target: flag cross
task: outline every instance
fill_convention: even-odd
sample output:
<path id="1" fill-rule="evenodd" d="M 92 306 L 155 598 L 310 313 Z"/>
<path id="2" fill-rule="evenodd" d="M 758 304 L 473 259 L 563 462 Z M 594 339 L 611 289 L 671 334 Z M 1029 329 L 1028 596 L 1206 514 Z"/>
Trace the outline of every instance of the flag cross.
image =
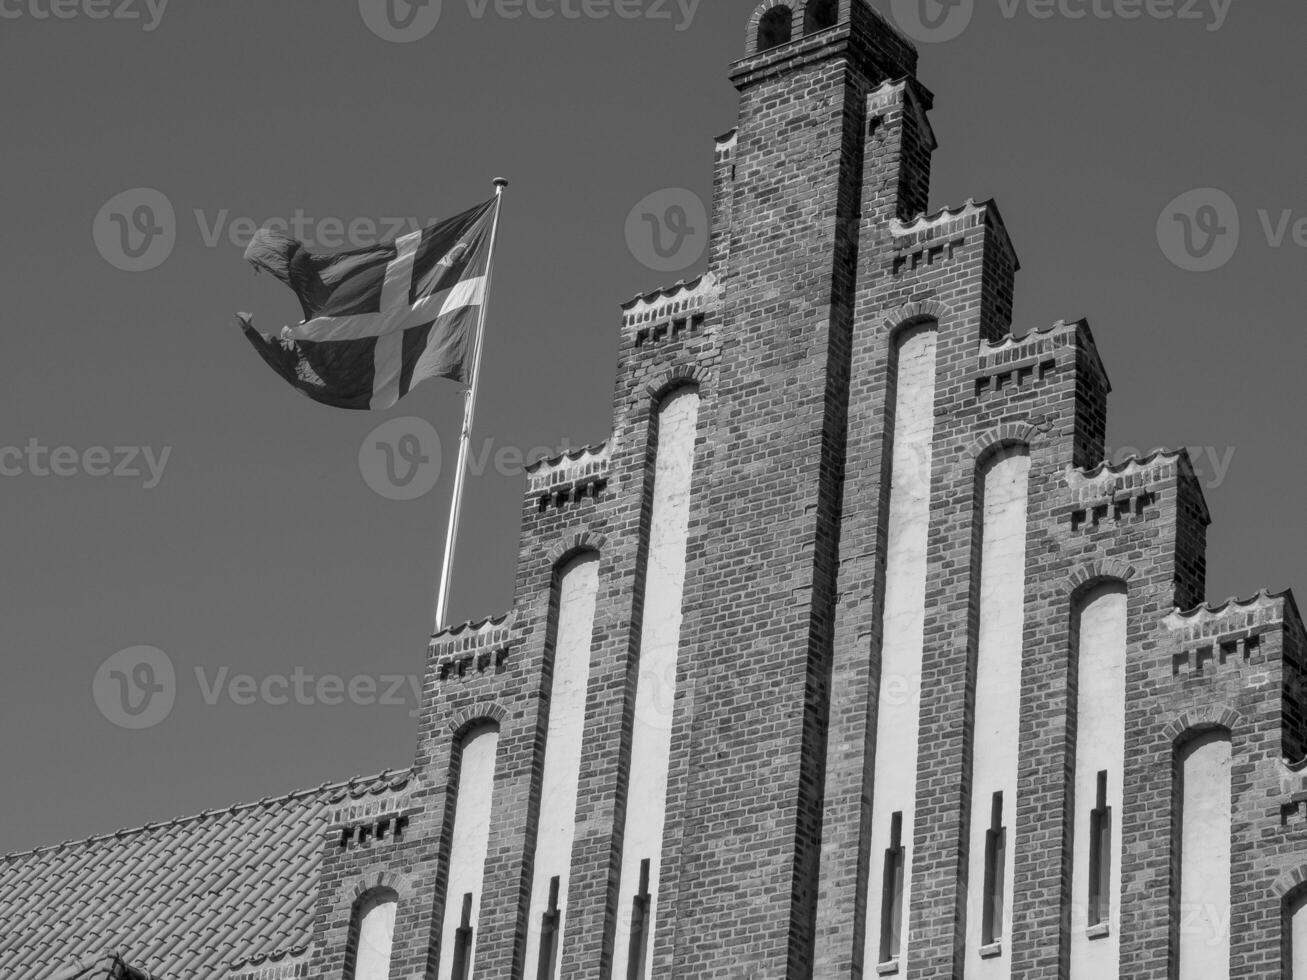
<path id="1" fill-rule="evenodd" d="M 322 342 L 375 338 L 372 409 L 384 409 L 392 406 L 399 400 L 405 330 L 428 325 L 463 308 L 480 305 L 484 301 L 486 282 L 484 275 L 460 281 L 452 287 L 419 297 L 416 302 L 409 302 L 415 261 L 424 234 L 420 230 L 396 239 L 396 254 L 387 267 L 382 287 L 379 313 L 333 317 L 319 317 L 283 329 L 283 339 Z M 462 243 L 440 260 L 440 266 L 448 266 L 467 245 Z"/>

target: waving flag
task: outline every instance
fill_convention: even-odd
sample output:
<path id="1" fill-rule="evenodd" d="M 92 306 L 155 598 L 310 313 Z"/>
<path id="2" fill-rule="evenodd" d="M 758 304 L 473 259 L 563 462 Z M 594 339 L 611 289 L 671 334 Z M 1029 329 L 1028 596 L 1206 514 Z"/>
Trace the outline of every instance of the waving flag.
<path id="1" fill-rule="evenodd" d="M 472 373 L 477 322 L 486 294 L 496 201 L 492 199 L 454 218 L 400 238 L 393 243 L 336 254 L 316 254 L 292 237 L 266 228 L 257 232 L 244 255 L 256 268 L 268 271 L 290 287 L 300 299 L 305 321 L 283 329 L 278 337 L 257 333 L 249 316 L 238 315 L 245 334 L 269 366 L 302 393 L 319 402 L 347 409 L 388 409 L 420 382 L 436 377 L 468 382 Z"/>
<path id="2" fill-rule="evenodd" d="M 244 333 L 266 362 L 294 387 L 316 401 L 348 409 L 388 409 L 424 379 L 439 377 L 466 382 L 464 412 L 449 524 L 436 603 L 436 628 L 445 627 L 462 501 L 467 476 L 489 291 L 502 202 L 508 179 L 495 178 L 495 197 L 455 218 L 398 239 L 394 244 L 336 254 L 318 254 L 288 235 L 265 228 L 255 235 L 244 255 L 257 269 L 267 270 L 296 292 L 306 318 L 299 325 L 285 327 L 276 338 L 257 333 L 248 314 L 238 315 Z"/>

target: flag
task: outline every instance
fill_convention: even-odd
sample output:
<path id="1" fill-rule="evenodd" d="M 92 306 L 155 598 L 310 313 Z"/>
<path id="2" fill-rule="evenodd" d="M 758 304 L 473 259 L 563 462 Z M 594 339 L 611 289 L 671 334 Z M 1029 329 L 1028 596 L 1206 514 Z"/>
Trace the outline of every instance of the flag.
<path id="1" fill-rule="evenodd" d="M 392 243 L 335 254 L 317 254 L 289 235 L 265 228 L 256 233 L 245 253 L 246 260 L 287 284 L 299 298 L 305 318 L 301 324 L 285 327 L 277 337 L 257 333 L 248 314 L 237 317 L 246 335 L 268 365 L 300 392 L 327 405 L 360 410 L 389 408 L 421 382 L 434 377 L 468 382 L 472 364 L 478 316 L 485 301 L 496 200 L 492 199 L 456 217 L 402 237 Z"/>

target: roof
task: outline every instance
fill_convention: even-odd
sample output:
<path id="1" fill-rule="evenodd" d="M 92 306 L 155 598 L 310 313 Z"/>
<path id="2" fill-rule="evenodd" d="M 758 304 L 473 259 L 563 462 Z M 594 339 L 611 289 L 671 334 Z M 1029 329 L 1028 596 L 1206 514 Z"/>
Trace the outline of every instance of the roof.
<path id="1" fill-rule="evenodd" d="M 411 776 L 408 770 L 335 784 L 158 824 L 0 858 L 0 976 L 8 980 L 49 980 L 119 951 L 136 968 L 169 980 L 220 980 L 233 962 L 281 952 L 309 945 L 330 807 L 346 798 L 379 795 L 403 788 Z"/>

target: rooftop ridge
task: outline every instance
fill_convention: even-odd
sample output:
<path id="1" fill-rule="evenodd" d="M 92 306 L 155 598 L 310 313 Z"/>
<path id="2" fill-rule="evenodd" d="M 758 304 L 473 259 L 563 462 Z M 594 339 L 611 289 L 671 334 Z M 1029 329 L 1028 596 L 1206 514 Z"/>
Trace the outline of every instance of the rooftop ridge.
<path id="1" fill-rule="evenodd" d="M 1187 610 L 1176 607 L 1163 620 L 1165 626 L 1179 636 L 1183 642 L 1196 642 L 1234 634 L 1241 636 L 1255 635 L 1277 627 L 1297 636 L 1301 629 L 1301 621 L 1291 590 L 1276 592 L 1264 589 L 1247 598 L 1231 597 L 1220 603 L 1204 602 Z"/>
<path id="2" fill-rule="evenodd" d="M 271 963 L 278 963 L 287 959 L 295 959 L 304 955 L 312 948 L 310 944 L 303 944 L 280 950 L 262 953 L 236 959 L 229 964 L 229 970 L 234 971 L 250 968 L 256 968 Z"/>
<path id="3" fill-rule="evenodd" d="M 609 448 L 611 437 L 598 442 L 568 450 L 551 457 L 542 457 L 526 464 L 526 472 L 531 475 L 538 469 L 555 467 L 566 462 L 577 462 L 587 456 L 596 456 L 601 454 Z"/>
<path id="4" fill-rule="evenodd" d="M 1158 449 L 1147 455 L 1133 454 L 1127 457 L 1117 464 L 1113 464 L 1110 460 L 1105 460 L 1094 467 L 1070 468 L 1071 476 L 1087 482 L 1097 479 L 1104 475 L 1120 476 L 1132 468 L 1142 468 L 1152 465 L 1160 459 L 1170 462 L 1188 459 L 1188 452 L 1184 448 L 1176 450 Z"/>
<path id="5" fill-rule="evenodd" d="M 535 461 L 527 467 L 528 483 L 527 496 L 543 496 L 542 500 L 561 492 L 566 497 L 576 494 L 597 493 L 609 480 L 611 463 L 608 440 L 594 446 L 584 447 L 566 452 L 558 456 Z"/>
<path id="6" fill-rule="evenodd" d="M 1201 617 L 1205 615 L 1213 618 L 1222 616 L 1234 611 L 1251 608 L 1263 604 L 1288 600 L 1289 604 L 1293 602 L 1292 589 L 1286 589 L 1274 592 L 1267 589 L 1262 589 L 1250 597 L 1244 598 L 1232 596 L 1219 603 L 1204 602 L 1187 610 L 1177 607 L 1170 613 L 1170 618 L 1187 620 Z"/>
<path id="7" fill-rule="evenodd" d="M 1095 369 L 1102 380 L 1107 392 L 1112 392 L 1112 383 L 1102 359 L 1088 319 L 1083 317 L 1075 320 L 1060 319 L 1050 325 L 1032 328 L 1018 339 L 1010 328 L 1004 335 L 991 339 L 983 336 L 978 343 L 978 355 L 983 365 L 1005 364 L 1022 355 L 1027 348 L 1034 348 L 1034 355 L 1047 353 L 1043 348 L 1069 347 L 1083 337 L 1083 347 L 1093 360 Z"/>
<path id="8" fill-rule="evenodd" d="M 1010 333 L 994 340 L 983 338 L 980 342 L 982 349 L 982 353 L 992 353 L 1011 347 L 1016 347 L 1053 334 L 1063 330 L 1073 330 L 1088 326 L 1088 321 L 1085 317 L 1077 320 L 1071 321 L 1060 319 L 1048 326 L 1031 328 L 1026 334 L 1019 338 Z"/>
<path id="9" fill-rule="evenodd" d="M 1068 466 L 1066 472 L 1067 487 L 1083 501 L 1105 489 L 1095 485 L 1105 478 L 1121 481 L 1135 481 L 1129 485 L 1142 489 L 1144 481 L 1170 474 L 1149 472 L 1151 467 L 1175 466 L 1177 477 L 1187 479 L 1197 495 L 1197 501 L 1205 526 L 1211 526 L 1211 516 L 1200 484 L 1193 469 L 1188 450 L 1183 448 L 1178 450 L 1158 449 L 1147 455 L 1131 455 L 1115 465 L 1106 459 L 1093 468 Z M 1118 483 L 1116 490 L 1122 489 L 1122 484 Z"/>
<path id="10" fill-rule="evenodd" d="M 672 298 L 683 292 L 694 292 L 703 287 L 712 287 L 717 285 L 717 277 L 709 271 L 690 279 L 682 279 L 669 286 L 659 287 L 649 292 L 638 293 L 630 299 L 621 304 L 623 311 L 629 312 L 641 304 L 652 305 L 657 301 Z"/>
<path id="11" fill-rule="evenodd" d="M 891 235 L 898 237 L 922 236 L 948 227 L 955 223 L 975 222 L 977 216 L 983 216 L 984 223 L 989 224 L 1001 235 L 1001 242 L 1010 255 L 1014 270 L 1019 271 L 1022 266 L 996 200 L 992 198 L 981 201 L 969 197 L 960 206 L 946 207 L 934 212 L 923 212 L 906 220 L 895 217 L 890 220 Z"/>
<path id="12" fill-rule="evenodd" d="M 994 203 L 993 200 L 978 202 L 973 198 L 967 198 L 961 205 L 954 207 L 945 207 L 933 212 L 922 212 L 906 220 L 895 217 L 890 220 L 891 231 L 895 234 L 913 234 L 934 226 L 941 225 L 948 221 L 971 214 L 978 213 Z"/>
<path id="13" fill-rule="evenodd" d="M 497 627 L 505 625 L 515 614 L 516 610 L 511 610 L 497 616 L 489 616 L 479 620 L 470 620 L 460 624 L 448 626 L 436 632 L 431 639 L 433 643 L 443 639 L 452 639 L 469 632 L 478 632 L 489 627 Z"/>
<path id="14" fill-rule="evenodd" d="M 24 851 L 0 855 L 0 862 L 11 863 L 33 857 L 39 857 L 71 848 L 88 846 L 113 840 L 119 840 L 147 833 L 184 826 L 223 814 L 232 814 L 293 803 L 315 798 L 326 799 L 342 790 L 352 792 L 359 787 L 371 787 L 384 782 L 384 788 L 366 791 L 376 795 L 398 789 L 414 776 L 412 767 L 395 770 L 387 769 L 376 775 L 353 777 L 347 780 L 324 783 L 317 787 L 301 789 L 276 797 L 265 797 L 260 800 L 209 809 L 202 812 L 83 838 L 66 840 L 57 844 L 41 846 Z"/>

